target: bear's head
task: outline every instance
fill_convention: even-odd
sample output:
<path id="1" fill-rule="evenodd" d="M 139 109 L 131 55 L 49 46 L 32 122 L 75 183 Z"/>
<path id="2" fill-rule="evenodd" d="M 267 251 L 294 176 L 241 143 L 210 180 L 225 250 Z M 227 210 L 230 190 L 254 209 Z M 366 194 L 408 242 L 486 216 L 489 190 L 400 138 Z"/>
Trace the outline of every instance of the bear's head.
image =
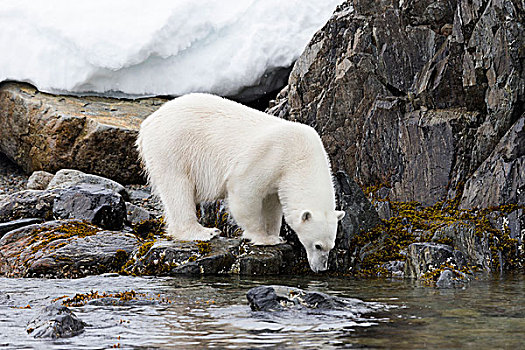
<path id="1" fill-rule="evenodd" d="M 337 232 L 338 221 L 344 217 L 345 211 L 332 211 L 326 212 L 310 210 L 303 210 L 299 216 L 289 221 L 290 226 L 296 233 L 300 241 L 305 248 L 310 268 L 315 272 L 324 271 L 328 269 L 328 262 L 329 252 L 334 248 Z"/>

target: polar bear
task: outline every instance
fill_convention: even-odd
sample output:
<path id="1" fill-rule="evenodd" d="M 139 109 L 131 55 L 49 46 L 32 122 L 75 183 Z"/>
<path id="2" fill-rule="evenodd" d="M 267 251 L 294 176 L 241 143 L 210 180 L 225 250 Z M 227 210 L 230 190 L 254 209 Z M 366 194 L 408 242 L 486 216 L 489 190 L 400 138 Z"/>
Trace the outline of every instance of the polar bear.
<path id="1" fill-rule="evenodd" d="M 329 252 L 334 247 L 338 221 L 344 216 L 344 212 L 335 210 L 335 197 L 329 161 L 319 136 L 314 129 L 306 125 L 281 119 L 214 95 L 198 93 L 193 93 L 169 101 L 142 122 L 137 141 L 137 146 L 150 183 L 163 204 L 167 226 L 167 234 L 177 240 L 208 240 L 221 233 L 217 228 L 205 228 L 198 223 L 196 215 L 196 203 L 221 199 L 225 199 L 233 218 L 244 231 L 243 237 L 256 245 L 275 245 L 283 242 L 279 235 L 283 214 L 286 221 L 295 232 L 306 251 L 310 266 L 314 272 L 327 270 Z"/>

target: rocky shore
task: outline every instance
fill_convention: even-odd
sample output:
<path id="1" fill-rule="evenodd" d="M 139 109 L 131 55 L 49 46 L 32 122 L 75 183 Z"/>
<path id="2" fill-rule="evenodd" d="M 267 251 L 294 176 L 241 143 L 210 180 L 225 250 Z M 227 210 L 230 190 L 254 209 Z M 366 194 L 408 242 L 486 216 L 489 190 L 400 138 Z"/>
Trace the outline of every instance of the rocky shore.
<path id="1" fill-rule="evenodd" d="M 475 276 L 525 269 L 525 134 L 524 7 L 520 1 L 473 3 L 466 0 L 382 2 L 354 0 L 341 4 L 327 24 L 314 37 L 293 68 L 288 82 L 267 112 L 314 126 L 321 136 L 332 161 L 338 206 L 347 213 L 339 228 L 336 245 L 330 257 L 329 275 L 412 277 L 437 287 L 464 287 Z M 229 217 L 224 202 L 206 203 L 197 208 L 203 225 L 220 227 L 223 236 L 210 242 L 173 242 L 164 237 L 160 206 L 145 185 L 134 144 L 140 122 L 166 100 L 157 98 L 132 101 L 94 97 L 53 96 L 26 84 L 12 82 L 0 84 L 0 275 L 11 277 L 76 277 L 111 272 L 135 275 L 219 274 L 310 274 L 303 250 L 294 233 L 284 224 L 281 233 L 288 243 L 270 247 L 253 247 L 239 239 L 241 231 Z"/>

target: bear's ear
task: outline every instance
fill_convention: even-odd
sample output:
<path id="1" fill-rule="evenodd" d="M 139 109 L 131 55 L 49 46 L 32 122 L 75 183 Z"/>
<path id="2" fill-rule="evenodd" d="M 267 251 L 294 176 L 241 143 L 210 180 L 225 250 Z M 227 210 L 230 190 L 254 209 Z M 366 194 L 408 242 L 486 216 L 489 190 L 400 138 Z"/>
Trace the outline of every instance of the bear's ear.
<path id="1" fill-rule="evenodd" d="M 311 219 L 312 215 L 310 211 L 306 210 L 302 212 L 301 217 L 301 221 L 304 222 L 305 222 Z"/>
<path id="2" fill-rule="evenodd" d="M 339 221 L 344 218 L 345 214 L 345 211 L 337 211 L 336 209 L 336 214 L 338 221 Z"/>

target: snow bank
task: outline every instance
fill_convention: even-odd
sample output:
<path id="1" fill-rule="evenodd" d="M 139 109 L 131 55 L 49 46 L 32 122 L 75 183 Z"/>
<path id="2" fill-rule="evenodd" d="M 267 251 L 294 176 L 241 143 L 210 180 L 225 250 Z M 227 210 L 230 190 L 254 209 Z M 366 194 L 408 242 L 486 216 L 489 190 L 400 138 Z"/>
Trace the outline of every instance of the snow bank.
<path id="1" fill-rule="evenodd" d="M 0 80 L 28 81 L 43 91 L 54 92 L 99 93 L 115 96 L 118 92 L 134 95 L 178 95 L 197 91 L 228 95 L 234 94 L 244 87 L 256 84 L 264 72 L 273 68 L 289 66 L 300 54 L 315 32 L 327 21 L 340 0 L 199 0 L 145 1 L 135 0 L 87 1 L 53 0 L 40 1 L 28 0 L 0 0 Z"/>

